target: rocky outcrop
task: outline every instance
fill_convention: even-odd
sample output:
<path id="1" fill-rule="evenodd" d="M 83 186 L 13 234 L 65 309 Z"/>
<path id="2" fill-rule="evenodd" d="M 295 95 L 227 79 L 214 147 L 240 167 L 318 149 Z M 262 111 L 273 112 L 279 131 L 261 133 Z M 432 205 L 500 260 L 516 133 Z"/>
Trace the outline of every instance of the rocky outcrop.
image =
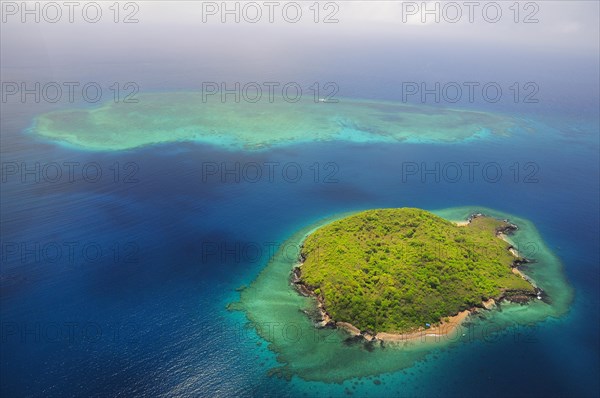
<path id="1" fill-rule="evenodd" d="M 505 300 L 509 301 L 514 303 L 525 304 L 534 299 L 542 299 L 545 294 L 542 290 L 536 287 L 533 292 L 525 290 L 515 290 L 507 291 L 500 297 L 498 301 Z"/>
<path id="2" fill-rule="evenodd" d="M 511 235 L 515 233 L 518 229 L 518 226 L 509 222 L 509 221 L 505 219 L 505 220 L 502 221 L 506 224 L 502 226 L 497 228 L 496 229 L 496 235 L 502 234 L 507 235 Z"/>
<path id="3" fill-rule="evenodd" d="M 314 295 L 312 291 L 301 281 L 301 273 L 300 266 L 295 266 L 292 272 L 291 279 L 290 283 L 291 282 L 294 286 L 300 295 L 307 297 L 312 296 Z"/>

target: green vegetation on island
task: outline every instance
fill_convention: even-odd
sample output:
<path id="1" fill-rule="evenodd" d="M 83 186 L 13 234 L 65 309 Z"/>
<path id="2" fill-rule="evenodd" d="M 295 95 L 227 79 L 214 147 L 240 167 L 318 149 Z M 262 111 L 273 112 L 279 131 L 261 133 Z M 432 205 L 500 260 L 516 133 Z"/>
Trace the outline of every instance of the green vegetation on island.
<path id="1" fill-rule="evenodd" d="M 316 230 L 305 239 L 301 254 L 304 262 L 296 271 L 298 285 L 317 297 L 323 308 L 334 321 L 350 323 L 362 331 L 400 333 L 416 330 L 427 323 L 435 324 L 462 311 L 482 305 L 482 301 L 507 297 L 535 297 L 536 289 L 531 283 L 513 271 L 513 266 L 521 261 L 508 250 L 512 247 L 498 234 L 515 229 L 512 224 L 489 217 L 474 217 L 466 226 L 459 226 L 427 211 L 411 208 L 369 210 L 335 221 Z"/>

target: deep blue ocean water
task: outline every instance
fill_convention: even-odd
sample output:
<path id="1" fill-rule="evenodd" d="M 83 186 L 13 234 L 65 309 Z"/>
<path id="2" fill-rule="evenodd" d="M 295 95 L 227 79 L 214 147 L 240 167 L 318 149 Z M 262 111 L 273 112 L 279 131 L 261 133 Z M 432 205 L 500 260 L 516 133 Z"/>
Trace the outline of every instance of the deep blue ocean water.
<path id="1" fill-rule="evenodd" d="M 3 172 L 1 215 L 2 258 L 0 304 L 2 326 L 0 358 L 1 396 L 134 396 L 138 395 L 253 396 L 345 396 L 347 388 L 357 396 L 597 396 L 599 392 L 599 216 L 598 115 L 569 118 L 541 111 L 532 117 L 536 133 L 518 132 L 512 137 L 453 144 L 366 145 L 337 143 L 303 144 L 261 152 L 235 152 L 189 143 L 176 143 L 114 153 L 87 152 L 46 142 L 25 132 L 34 115 L 44 110 L 40 106 L 19 114 L 6 107 L 2 123 L 2 162 L 44 166 L 52 162 L 94 163 L 103 171 L 99 182 L 86 182 L 76 170 L 74 183 L 64 176 L 54 183 L 42 174 L 40 183 Z M 250 283 L 265 264 L 272 249 L 298 229 L 336 212 L 368 208 L 409 206 L 434 209 L 478 204 L 531 219 L 562 262 L 576 295 L 568 316 L 548 321 L 527 332 L 529 339 L 516 339 L 513 334 L 497 335 L 493 342 L 478 341 L 433 354 L 410 370 L 379 376 L 380 386 L 367 379 L 331 385 L 269 377 L 266 371 L 277 364 L 274 355 L 245 324 L 244 314 L 227 312 L 225 305 L 237 299 L 236 287 Z M 297 183 L 286 180 L 277 165 L 272 183 L 266 177 L 257 182 L 210 176 L 203 181 L 202 166 L 208 162 L 298 164 L 304 173 Z M 464 173 L 456 182 L 403 174 L 407 162 L 427 165 L 472 162 L 497 162 L 503 174 L 497 183 L 477 169 L 471 182 Z M 328 162 L 336 165 L 335 182 L 323 182 Z M 315 162 L 321 174 L 315 181 Z M 521 172 L 515 179 L 514 163 Z"/>

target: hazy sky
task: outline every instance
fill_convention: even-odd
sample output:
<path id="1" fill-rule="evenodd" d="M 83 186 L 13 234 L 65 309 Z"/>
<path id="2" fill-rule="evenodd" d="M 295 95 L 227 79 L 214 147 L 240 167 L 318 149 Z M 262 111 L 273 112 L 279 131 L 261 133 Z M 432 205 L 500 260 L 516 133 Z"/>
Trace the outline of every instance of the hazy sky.
<path id="1" fill-rule="evenodd" d="M 552 1 L 520 2 L 516 8 L 513 1 L 485 2 L 342 1 L 322 2 L 315 8 L 313 1 L 289 2 L 275 2 L 271 8 L 268 2 L 240 2 L 228 1 L 226 6 L 230 11 L 238 7 L 240 23 L 235 22 L 236 14 L 224 14 L 223 2 L 205 2 L 143 1 L 119 10 L 118 23 L 114 23 L 115 12 L 110 1 L 99 1 L 102 17 L 95 24 L 84 21 L 83 3 L 73 10 L 73 23 L 69 23 L 68 7 L 60 6 L 61 17 L 55 24 L 48 21 L 54 19 L 57 11 L 51 7 L 45 8 L 45 3 L 29 2 L 27 9 L 40 8 L 40 23 L 35 23 L 33 14 L 23 15 L 22 2 L 2 2 L 2 39 L 3 61 L 10 63 L 10 57 L 23 53 L 50 53 L 63 47 L 76 48 L 84 54 L 103 49 L 111 49 L 118 54 L 127 48 L 135 54 L 137 49 L 163 48 L 166 52 L 178 48 L 185 51 L 212 52 L 233 51 L 261 56 L 277 56 L 272 50 L 294 50 L 295 46 L 309 43 L 316 48 L 324 45 L 353 46 L 357 41 L 420 45 L 444 44 L 463 49 L 469 46 L 499 47 L 512 47 L 537 52 L 598 53 L 599 41 L 599 3 L 595 1 Z M 89 19 L 95 17 L 95 7 L 88 7 L 86 13 Z M 301 4 L 302 15 L 297 18 L 296 4 Z M 122 23 L 128 15 L 138 23 Z M 314 23 L 317 7 L 319 22 Z M 272 15 L 273 23 L 269 23 L 269 9 Z M 334 23 L 324 23 L 325 18 Z M 425 15 L 424 10 L 434 11 Z"/>
<path id="2" fill-rule="evenodd" d="M 39 22 L 35 22 L 36 14 L 23 13 L 22 2 L 3 2 L 1 32 L 2 80 L 24 79 L 47 72 L 45 79 L 63 80 L 78 78 L 94 79 L 110 72 L 110 81 L 137 81 L 147 89 L 192 87 L 201 80 L 228 79 L 257 81 L 302 79 L 337 82 L 360 93 L 368 86 L 381 93 L 392 83 L 408 79 L 496 81 L 502 79 L 521 82 L 534 81 L 544 84 L 546 97 L 563 98 L 570 89 L 575 96 L 586 90 L 586 98 L 597 98 L 599 43 L 599 1 L 554 1 L 516 2 L 511 0 L 491 2 L 322 1 L 315 6 L 314 1 L 284 2 L 227 2 L 226 7 L 234 13 L 224 14 L 223 2 L 161 1 L 121 2 L 117 16 L 112 1 L 82 2 L 72 11 L 73 23 L 69 22 L 69 9 L 59 1 L 61 19 L 48 3 L 29 2 L 26 7 L 31 10 L 39 9 Z M 96 17 L 96 7 L 102 14 L 95 23 L 89 22 Z M 547 89 L 556 84 L 563 85 L 560 89 Z M 128 16 L 136 23 L 123 23 Z M 301 4 L 301 17 L 295 7 Z"/>

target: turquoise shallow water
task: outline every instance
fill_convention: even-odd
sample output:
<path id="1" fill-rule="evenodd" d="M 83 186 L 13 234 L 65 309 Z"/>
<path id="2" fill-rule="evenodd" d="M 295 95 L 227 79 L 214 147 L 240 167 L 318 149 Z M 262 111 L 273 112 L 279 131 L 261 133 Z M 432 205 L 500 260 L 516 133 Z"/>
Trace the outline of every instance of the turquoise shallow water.
<path id="1" fill-rule="evenodd" d="M 416 106 L 396 101 L 381 101 L 347 98 L 338 99 L 334 102 L 320 102 L 316 99 L 302 99 L 296 102 L 264 99 L 254 102 L 225 101 L 204 95 L 201 91 L 151 92 L 141 96 L 137 103 L 124 105 L 108 101 L 93 107 L 64 109 L 38 115 L 29 130 L 36 135 L 82 149 L 103 151 L 132 149 L 150 145 L 175 142 L 193 142 L 212 145 L 233 150 L 259 150 L 302 143 L 333 141 L 342 141 L 360 143 L 395 143 L 399 142 L 426 143 L 450 143 L 495 136 L 509 136 L 511 131 L 522 126 L 523 121 L 504 114 L 465 109 L 439 108 L 424 105 Z"/>

